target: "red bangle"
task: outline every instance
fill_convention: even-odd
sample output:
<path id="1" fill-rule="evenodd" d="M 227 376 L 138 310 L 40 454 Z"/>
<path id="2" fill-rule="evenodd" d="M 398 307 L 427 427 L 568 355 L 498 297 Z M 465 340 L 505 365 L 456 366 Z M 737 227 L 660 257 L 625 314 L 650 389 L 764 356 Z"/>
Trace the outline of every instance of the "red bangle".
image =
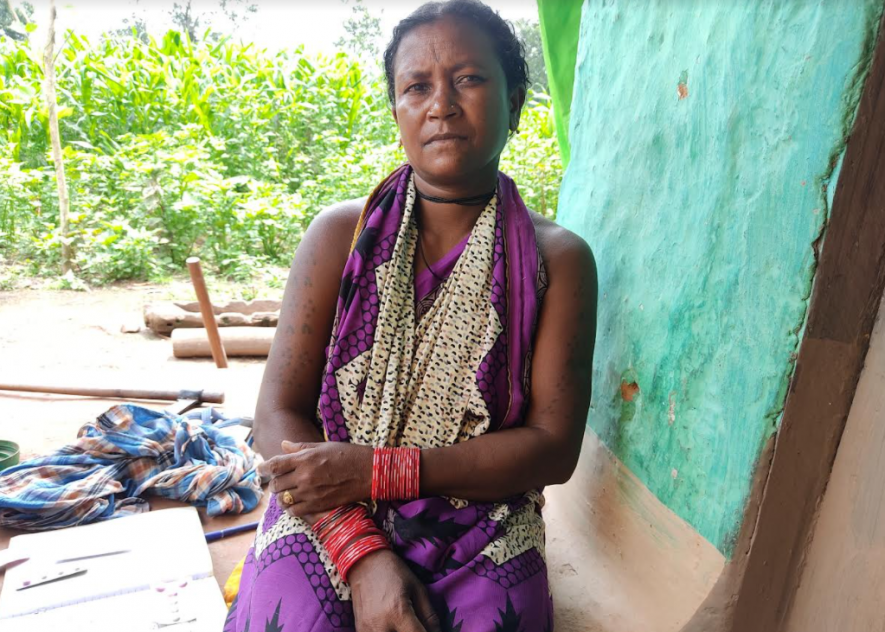
<path id="1" fill-rule="evenodd" d="M 351 544 L 344 553 L 339 561 L 336 565 L 343 580 L 346 582 L 351 569 L 360 559 L 373 552 L 390 548 L 389 544 L 384 536 L 375 534 L 364 537 Z"/>
<path id="2" fill-rule="evenodd" d="M 348 545 L 360 536 L 373 532 L 375 529 L 374 524 L 364 516 L 356 515 L 342 520 L 342 521 L 329 536 L 324 543 L 331 556 L 334 560 L 338 560 Z"/>
<path id="3" fill-rule="evenodd" d="M 337 508 L 332 512 L 323 517 L 314 524 L 312 528 L 317 537 L 322 541 L 326 539 L 326 534 L 329 529 L 333 528 L 336 523 L 347 513 L 354 510 L 357 506 L 351 505 L 348 505 Z"/>
<path id="4" fill-rule="evenodd" d="M 394 448 L 380 447 L 375 449 L 373 459 L 372 500 L 413 500 L 418 498 L 420 494 L 420 448 Z"/>
<path id="5" fill-rule="evenodd" d="M 337 509 L 322 518 L 313 525 L 313 531 L 326 549 L 344 581 L 350 569 L 358 560 L 372 552 L 389 547 L 389 543 L 382 532 L 371 519 L 365 507 L 358 505 L 348 505 Z"/>

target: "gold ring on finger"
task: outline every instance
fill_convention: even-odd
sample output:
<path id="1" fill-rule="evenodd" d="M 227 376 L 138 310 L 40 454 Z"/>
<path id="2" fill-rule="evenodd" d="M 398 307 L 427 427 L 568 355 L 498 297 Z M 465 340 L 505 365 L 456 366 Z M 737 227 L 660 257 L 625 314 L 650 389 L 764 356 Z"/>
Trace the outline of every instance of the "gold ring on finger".
<path id="1" fill-rule="evenodd" d="M 282 493 L 282 499 L 285 505 L 289 506 L 293 505 L 295 501 L 290 491 L 287 490 Z"/>

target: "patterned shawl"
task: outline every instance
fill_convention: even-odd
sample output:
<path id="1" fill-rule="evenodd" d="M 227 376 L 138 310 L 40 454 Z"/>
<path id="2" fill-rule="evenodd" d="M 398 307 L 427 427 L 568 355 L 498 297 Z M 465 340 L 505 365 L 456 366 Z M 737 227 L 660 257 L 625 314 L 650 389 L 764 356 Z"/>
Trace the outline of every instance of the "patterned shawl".
<path id="1" fill-rule="evenodd" d="M 413 213 L 415 193 L 411 169 L 407 164 L 393 173 L 377 189 L 366 204 L 352 251 L 344 269 L 333 336 L 328 349 L 318 411 L 327 439 L 375 446 L 442 447 L 497 429 L 521 424 L 526 409 L 532 340 L 544 283 L 533 223 L 512 179 L 499 173 L 498 194 L 481 213 L 460 257 L 427 312 L 416 318 L 413 265 L 418 233 Z"/>

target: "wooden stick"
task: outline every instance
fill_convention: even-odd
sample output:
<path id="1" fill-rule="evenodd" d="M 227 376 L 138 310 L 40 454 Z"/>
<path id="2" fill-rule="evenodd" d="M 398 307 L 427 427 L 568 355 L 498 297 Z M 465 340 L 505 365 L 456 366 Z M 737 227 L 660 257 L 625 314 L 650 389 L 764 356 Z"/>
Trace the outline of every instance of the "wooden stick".
<path id="1" fill-rule="evenodd" d="M 50 0 L 50 14 L 48 30 L 48 36 L 43 58 L 44 63 L 45 95 L 49 119 L 48 123 L 53 159 L 57 182 L 60 219 L 60 237 L 62 248 L 62 273 L 65 274 L 71 270 L 72 253 L 68 235 L 69 200 L 64 167 L 57 112 L 57 98 L 55 64 L 55 35 L 56 13 L 55 0 Z"/>
<path id="2" fill-rule="evenodd" d="M 198 257 L 190 257 L 186 261 L 191 278 L 200 307 L 213 358 L 218 368 L 228 368 L 227 357 L 219 333 L 212 306 L 205 283 Z"/>
<path id="3" fill-rule="evenodd" d="M 217 391 L 185 390 L 150 389 L 108 388 L 37 384 L 0 383 L 0 391 L 14 391 L 73 395 L 108 398 L 131 399 L 144 399 L 170 401 L 176 401 L 180 399 L 195 399 L 207 403 L 224 403 L 224 393 Z"/>

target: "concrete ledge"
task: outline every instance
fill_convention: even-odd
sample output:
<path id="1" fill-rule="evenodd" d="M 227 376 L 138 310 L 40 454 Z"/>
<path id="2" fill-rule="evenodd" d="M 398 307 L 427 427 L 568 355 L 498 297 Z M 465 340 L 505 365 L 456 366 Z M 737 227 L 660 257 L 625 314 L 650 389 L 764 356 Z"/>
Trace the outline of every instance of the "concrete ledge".
<path id="1" fill-rule="evenodd" d="M 547 524 L 547 553 L 556 612 L 556 629 L 568 632 L 677 632 L 691 618 L 721 574 L 726 560 L 719 551 L 664 505 L 604 446 L 592 431 L 587 430 L 578 470 L 568 484 L 547 489 L 544 513 Z"/>

